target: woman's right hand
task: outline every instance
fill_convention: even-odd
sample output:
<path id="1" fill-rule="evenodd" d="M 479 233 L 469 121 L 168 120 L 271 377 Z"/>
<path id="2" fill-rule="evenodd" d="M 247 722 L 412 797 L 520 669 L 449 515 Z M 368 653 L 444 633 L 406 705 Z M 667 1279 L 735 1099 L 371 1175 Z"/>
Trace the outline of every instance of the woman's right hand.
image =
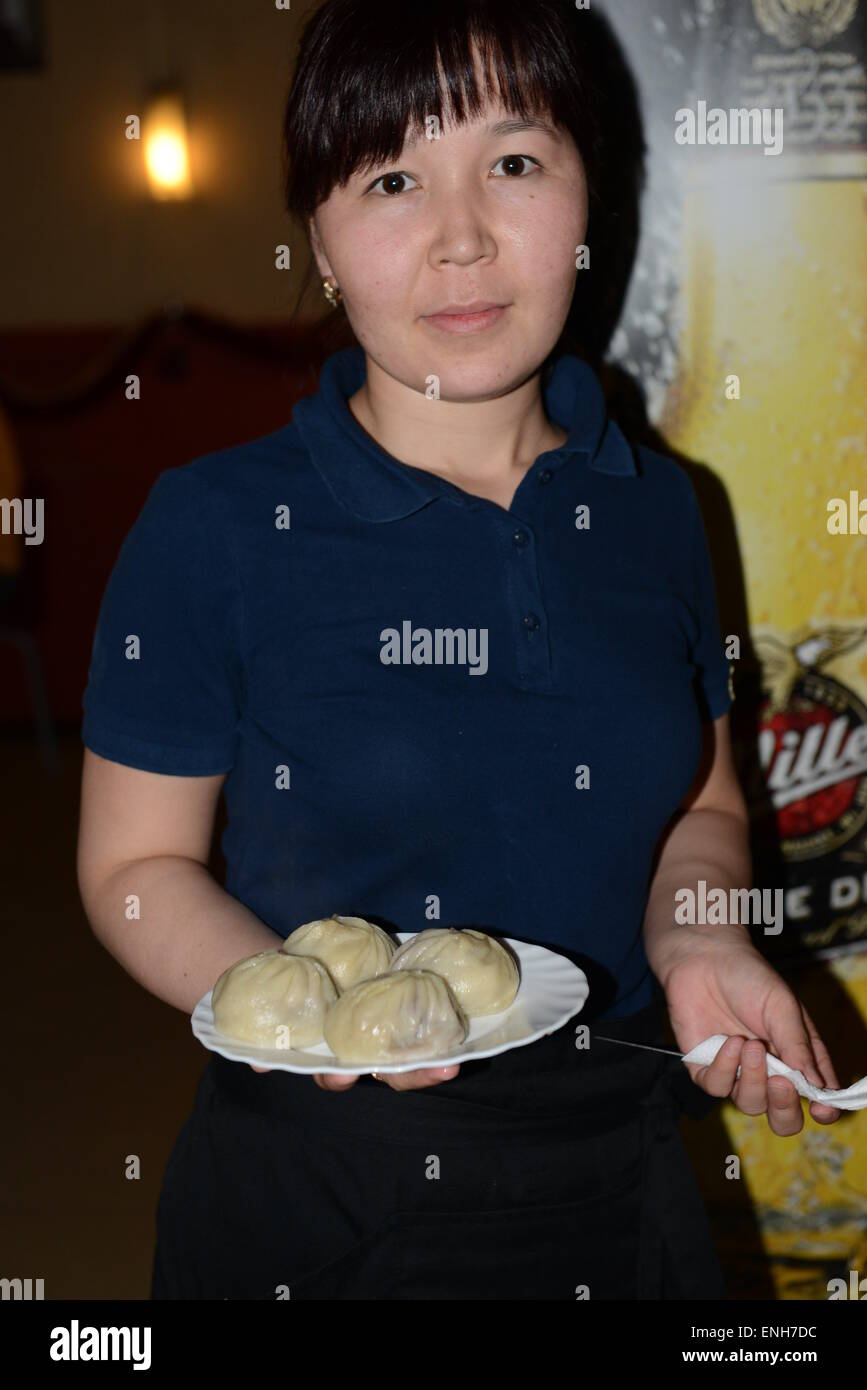
<path id="1" fill-rule="evenodd" d="M 387 1084 L 397 1091 L 403 1091 L 426 1088 L 454 1078 L 460 1071 L 460 1064 L 453 1064 L 447 1067 L 418 1069 L 409 1072 L 379 1075 L 377 1079 Z M 357 1082 L 359 1076 L 334 1073 L 314 1074 L 314 1080 L 321 1089 L 336 1091 L 345 1091 Z"/>
<path id="2" fill-rule="evenodd" d="M 460 1070 L 459 1063 L 447 1067 L 419 1069 L 408 1072 L 382 1075 L 379 1079 L 398 1091 L 420 1089 L 439 1084 L 456 1077 Z M 316 1084 L 322 1089 L 333 1091 L 346 1091 L 357 1082 L 359 1076 L 336 1073 L 316 1073 L 312 1075 Z M 268 1068 L 260 1068 L 249 1064 L 256 1073 L 262 1073 L 272 1070 Z"/>

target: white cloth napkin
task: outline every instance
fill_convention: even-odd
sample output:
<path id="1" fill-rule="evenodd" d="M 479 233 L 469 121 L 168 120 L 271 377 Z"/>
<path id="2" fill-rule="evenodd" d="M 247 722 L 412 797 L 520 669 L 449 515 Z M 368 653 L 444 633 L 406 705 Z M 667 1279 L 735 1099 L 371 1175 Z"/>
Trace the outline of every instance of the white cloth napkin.
<path id="1" fill-rule="evenodd" d="M 867 1108 L 867 1076 L 845 1089 L 835 1090 L 816 1087 L 807 1080 L 800 1071 L 789 1067 L 770 1053 L 766 1053 L 767 1073 L 786 1077 L 793 1083 L 801 1096 L 817 1102 L 842 1109 L 854 1110 Z M 707 1065 L 712 1063 L 720 1049 L 727 1040 L 727 1035 L 718 1034 L 708 1037 L 682 1056 L 683 1062 Z M 742 1069 L 738 1066 L 738 1076 Z"/>

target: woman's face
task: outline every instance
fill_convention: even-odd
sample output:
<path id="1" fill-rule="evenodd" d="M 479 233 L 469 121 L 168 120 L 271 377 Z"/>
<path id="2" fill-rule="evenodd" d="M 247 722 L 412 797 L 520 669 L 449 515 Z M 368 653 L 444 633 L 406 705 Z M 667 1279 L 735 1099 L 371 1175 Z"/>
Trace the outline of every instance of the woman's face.
<path id="1" fill-rule="evenodd" d="M 486 399 L 508 392 L 534 374 L 556 343 L 568 314 L 576 278 L 576 248 L 584 242 L 587 226 L 587 187 L 581 157 L 569 133 L 556 129 L 527 128 L 497 103 L 490 103 L 482 116 L 462 126 L 443 125 L 437 139 L 423 135 L 405 143 L 398 161 L 356 175 L 319 207 L 311 226 L 311 240 L 321 274 L 335 277 L 353 330 L 363 348 L 385 373 L 422 393 L 430 376 L 438 377 L 440 397 L 457 401 Z M 472 319 L 432 320 L 438 311 L 479 302 L 504 306 L 499 312 Z"/>

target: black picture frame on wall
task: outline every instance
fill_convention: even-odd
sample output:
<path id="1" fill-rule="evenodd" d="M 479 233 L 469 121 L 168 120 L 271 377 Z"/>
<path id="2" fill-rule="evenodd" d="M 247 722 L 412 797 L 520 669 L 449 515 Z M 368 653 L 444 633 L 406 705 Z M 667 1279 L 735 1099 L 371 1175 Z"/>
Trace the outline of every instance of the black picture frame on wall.
<path id="1" fill-rule="evenodd" d="M 43 0 L 0 0 L 0 71 L 14 71 L 38 69 L 44 66 Z"/>

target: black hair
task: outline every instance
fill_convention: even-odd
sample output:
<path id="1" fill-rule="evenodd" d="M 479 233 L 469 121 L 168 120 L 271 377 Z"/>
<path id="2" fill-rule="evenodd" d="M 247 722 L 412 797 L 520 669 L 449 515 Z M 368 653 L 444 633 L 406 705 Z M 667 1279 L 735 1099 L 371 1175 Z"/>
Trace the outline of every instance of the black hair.
<path id="1" fill-rule="evenodd" d="M 542 112 L 570 133 L 583 160 L 591 201 L 597 194 L 598 127 L 594 109 L 592 81 L 580 45 L 580 20 L 570 0 L 427 0 L 416 5 L 410 0 L 327 0 L 306 24 L 284 116 L 284 190 L 287 208 L 304 225 L 336 185 L 343 186 L 355 172 L 397 159 L 408 134 L 423 134 L 428 116 L 461 124 L 481 114 L 485 94 L 478 92 L 473 65 L 474 48 L 480 52 L 489 85 L 509 113 L 523 117 Z"/>
<path id="2" fill-rule="evenodd" d="M 486 81 L 512 116 L 544 115 L 569 132 L 583 160 L 589 195 L 588 244 L 592 244 L 594 274 L 579 275 L 569 315 L 555 353 L 566 349 L 599 364 L 619 318 L 638 241 L 640 192 L 643 184 L 645 149 L 637 90 L 621 46 L 604 15 L 595 10 L 578 10 L 573 0 L 393 0 L 324 0 L 305 25 L 283 120 L 284 194 L 287 207 L 306 232 L 316 208 L 357 172 L 397 160 L 408 134 L 422 133 L 431 114 L 460 124 L 482 113 L 485 93 L 477 90 L 474 56 L 480 52 Z M 311 261 L 298 296 L 296 315 L 316 267 Z M 347 325 L 344 313 L 325 318 L 339 335 Z"/>

